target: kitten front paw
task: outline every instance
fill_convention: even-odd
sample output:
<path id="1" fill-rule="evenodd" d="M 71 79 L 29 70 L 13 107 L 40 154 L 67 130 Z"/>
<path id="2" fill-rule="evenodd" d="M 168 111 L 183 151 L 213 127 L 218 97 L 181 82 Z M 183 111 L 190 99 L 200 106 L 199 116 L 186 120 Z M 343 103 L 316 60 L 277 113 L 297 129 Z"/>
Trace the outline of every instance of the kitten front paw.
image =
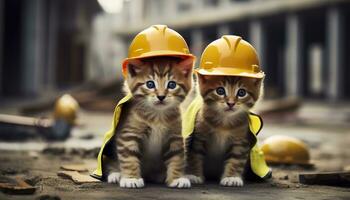
<path id="1" fill-rule="evenodd" d="M 120 187 L 125 188 L 140 188 L 144 187 L 144 180 L 141 178 L 121 178 L 119 183 Z"/>
<path id="2" fill-rule="evenodd" d="M 182 177 L 180 178 L 174 179 L 168 186 L 173 188 L 177 187 L 175 188 L 189 188 L 191 187 L 191 183 L 189 179 L 184 177 Z"/>
<path id="3" fill-rule="evenodd" d="M 118 183 L 120 180 L 121 175 L 120 172 L 113 172 L 109 174 L 107 178 L 108 183 Z"/>
<path id="4" fill-rule="evenodd" d="M 184 176 L 189 179 L 191 183 L 192 185 L 192 183 L 195 184 L 202 184 L 204 183 L 204 179 L 201 177 L 195 175 L 189 174 Z"/>
<path id="5" fill-rule="evenodd" d="M 220 182 L 220 185 L 225 186 L 238 187 L 242 187 L 244 185 L 243 181 L 241 177 L 224 177 L 226 178 L 222 178 Z"/>

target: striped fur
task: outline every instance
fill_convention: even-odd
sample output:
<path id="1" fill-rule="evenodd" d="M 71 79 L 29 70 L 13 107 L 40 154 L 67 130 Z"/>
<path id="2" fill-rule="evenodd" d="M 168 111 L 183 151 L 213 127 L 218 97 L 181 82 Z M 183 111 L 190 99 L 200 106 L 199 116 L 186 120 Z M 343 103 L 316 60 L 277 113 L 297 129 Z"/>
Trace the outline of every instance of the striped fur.
<path id="1" fill-rule="evenodd" d="M 194 183 L 199 183 L 204 181 L 204 179 L 221 179 L 221 184 L 227 186 L 239 186 L 243 185 L 242 176 L 243 170 L 248 158 L 249 152 L 252 144 L 248 134 L 249 128 L 248 117 L 249 109 L 253 107 L 258 100 L 260 96 L 262 85 L 262 80 L 250 78 L 223 76 L 206 76 L 198 75 L 199 85 L 199 90 L 204 102 L 203 106 L 197 115 L 194 132 L 186 144 L 188 156 L 187 161 L 188 162 L 187 173 L 193 175 L 190 177 L 195 177 Z M 237 95 L 238 90 L 243 88 L 247 93 L 243 98 Z M 226 95 L 219 95 L 216 90 L 220 87 L 224 88 Z M 230 108 L 229 104 L 234 105 Z"/>
<path id="2" fill-rule="evenodd" d="M 191 88 L 192 78 L 191 74 L 192 70 L 192 60 L 183 60 L 179 58 L 165 57 L 158 57 L 146 59 L 139 61 L 131 61 L 128 66 L 129 75 L 125 83 L 125 89 L 133 94 L 133 98 L 127 106 L 127 110 L 123 113 L 123 119 L 118 127 L 116 135 L 116 147 L 118 162 L 116 169 L 109 170 L 111 175 L 114 172 L 120 172 L 121 179 L 134 180 L 139 180 L 145 178 L 150 181 L 165 181 L 168 186 L 182 186 L 172 183 L 176 180 L 181 182 L 184 171 L 184 143 L 181 134 L 181 124 L 180 105 L 184 100 Z M 148 88 L 146 82 L 154 80 L 155 88 Z M 171 81 L 176 81 L 176 88 L 170 88 L 166 86 Z M 156 96 L 165 96 L 163 102 Z"/>

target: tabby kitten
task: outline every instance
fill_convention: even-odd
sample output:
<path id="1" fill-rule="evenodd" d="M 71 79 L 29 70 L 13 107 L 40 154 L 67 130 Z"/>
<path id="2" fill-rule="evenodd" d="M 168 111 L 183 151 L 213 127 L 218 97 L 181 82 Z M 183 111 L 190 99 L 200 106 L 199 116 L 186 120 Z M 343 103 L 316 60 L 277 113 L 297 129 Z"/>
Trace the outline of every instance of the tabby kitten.
<path id="1" fill-rule="evenodd" d="M 249 124 L 248 119 L 249 111 L 259 99 L 262 83 L 262 79 L 228 76 L 205 76 L 198 74 L 200 93 L 203 99 L 204 104 L 198 114 L 196 119 L 194 132 L 187 142 L 188 160 L 187 174 L 192 183 L 203 183 L 205 179 L 220 179 L 220 184 L 224 186 L 243 186 L 242 174 L 249 156 L 250 149 L 253 145 L 251 136 L 249 133 Z"/>
<path id="2" fill-rule="evenodd" d="M 184 59 L 169 57 L 156 57 L 135 61 L 131 61 L 128 65 L 128 76 L 125 82 L 126 89 L 134 95 L 130 103 L 126 104 L 125 111 L 123 106 L 123 118 L 118 126 L 115 138 L 117 158 L 114 163 L 115 169 L 110 169 L 114 164 L 110 164 L 108 179 L 108 183 L 115 183 L 119 182 L 120 187 L 135 188 L 139 188 L 144 186 L 144 178 L 149 181 L 164 182 L 170 187 L 174 187 L 183 188 L 190 187 L 190 181 L 184 177 L 185 158 L 184 149 L 184 143 L 181 134 L 181 126 L 180 103 L 184 100 L 192 85 L 192 74 L 193 58 Z"/>

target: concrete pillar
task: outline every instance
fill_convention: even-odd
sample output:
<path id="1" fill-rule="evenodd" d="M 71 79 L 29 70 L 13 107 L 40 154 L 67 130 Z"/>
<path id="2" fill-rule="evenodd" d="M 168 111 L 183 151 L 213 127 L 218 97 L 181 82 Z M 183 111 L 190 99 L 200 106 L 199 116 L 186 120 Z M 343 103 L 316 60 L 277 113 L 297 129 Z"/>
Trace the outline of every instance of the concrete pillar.
<path id="1" fill-rule="evenodd" d="M 221 36 L 230 34 L 230 27 L 228 25 L 224 24 L 220 25 L 219 26 L 217 32 L 217 38 L 220 38 Z"/>
<path id="2" fill-rule="evenodd" d="M 344 28 L 345 26 L 343 17 L 341 13 L 340 8 L 335 7 L 331 7 L 327 12 L 327 26 L 326 30 L 327 42 L 328 66 L 328 75 L 329 79 L 328 84 L 328 92 L 327 97 L 332 101 L 338 100 L 338 99 L 343 97 L 344 93 L 343 91 L 344 87 L 344 77 L 343 73 L 344 57 Z"/>
<path id="3" fill-rule="evenodd" d="M 59 2 L 57 1 L 49 1 L 49 5 L 48 20 L 49 21 L 48 26 L 48 34 L 47 55 L 48 56 L 47 63 L 47 70 L 45 76 L 46 81 L 45 82 L 45 89 L 48 90 L 54 89 L 56 85 L 56 67 L 57 60 L 56 53 L 57 43 L 58 23 L 60 19 L 59 18 L 58 14 Z"/>
<path id="4" fill-rule="evenodd" d="M 144 3 L 143 5 L 144 1 L 142 0 L 135 0 L 131 1 L 128 1 L 129 5 L 128 9 L 130 13 L 129 12 L 130 19 L 130 23 L 134 25 L 136 25 L 142 23 L 143 23 L 144 19 L 143 21 Z"/>
<path id="5" fill-rule="evenodd" d="M 302 26 L 300 17 L 294 14 L 287 17 L 286 28 L 286 46 L 287 50 L 286 63 L 285 77 L 286 85 L 286 95 L 294 97 L 300 96 L 302 95 L 303 77 L 304 75 L 302 71 L 303 67 L 303 43 Z"/>
<path id="6" fill-rule="evenodd" d="M 45 55 L 43 55 L 44 51 L 43 45 L 44 41 L 43 29 L 44 27 L 42 22 L 45 18 L 43 13 L 45 8 L 44 8 L 42 0 L 35 0 L 31 1 L 24 1 L 24 6 L 22 34 L 21 38 L 23 42 L 21 58 L 21 66 L 23 70 L 21 76 L 22 80 L 21 85 L 22 90 L 25 94 L 34 95 L 39 93 L 42 89 L 43 66 L 44 64 Z"/>
<path id="7" fill-rule="evenodd" d="M 254 20 L 250 23 L 249 32 L 249 40 L 254 47 L 258 53 L 260 62 L 260 65 L 264 71 L 264 68 L 266 71 L 266 64 L 265 59 L 266 61 L 265 55 L 266 57 L 265 50 L 265 44 L 266 40 L 262 22 L 259 20 Z"/>
<path id="8" fill-rule="evenodd" d="M 163 17 L 169 20 L 175 19 L 177 16 L 177 3 L 179 3 L 175 0 L 166 0 L 165 5 L 164 3 L 165 8 L 164 8 L 165 10 L 164 15 Z"/>
<path id="9" fill-rule="evenodd" d="M 198 58 L 196 59 L 200 59 L 200 57 L 204 47 L 204 38 L 203 31 L 200 29 L 194 29 L 191 33 L 191 52 Z M 197 63 L 200 61 L 196 60 L 198 61 Z"/>
<path id="10" fill-rule="evenodd" d="M 3 35 L 1 35 L 5 32 L 4 28 L 3 18 L 4 12 L 4 1 L 0 0 L 0 97 L 2 93 L 2 80 L 3 72 L 2 74 L 3 64 L 3 58 L 2 60 L 3 54 Z"/>

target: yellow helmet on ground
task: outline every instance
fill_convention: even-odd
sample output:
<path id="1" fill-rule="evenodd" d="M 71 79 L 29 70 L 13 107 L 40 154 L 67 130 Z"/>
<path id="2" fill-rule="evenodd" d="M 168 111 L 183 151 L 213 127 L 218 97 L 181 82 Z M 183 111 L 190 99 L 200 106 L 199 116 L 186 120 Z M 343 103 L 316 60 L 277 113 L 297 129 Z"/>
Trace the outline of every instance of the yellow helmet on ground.
<path id="1" fill-rule="evenodd" d="M 231 35 L 225 35 L 209 44 L 206 48 L 202 54 L 199 68 L 196 72 L 202 75 L 216 75 L 235 76 L 239 76 L 255 78 L 262 78 L 266 75 L 260 70 L 259 59 L 257 53 L 253 46 L 239 36 Z"/>
<path id="2" fill-rule="evenodd" d="M 57 119 L 62 119 L 68 122 L 69 124 L 73 125 L 76 123 L 78 108 L 79 110 L 79 105 L 77 101 L 70 95 L 69 94 L 65 94 L 56 101 L 54 111 L 54 118 Z"/>
<path id="3" fill-rule="evenodd" d="M 172 56 L 187 57 L 191 57 L 195 58 L 190 52 L 186 42 L 180 34 L 164 25 L 154 25 L 138 33 L 131 43 L 128 53 L 128 57 L 124 60 L 122 66 L 123 74 L 126 78 L 127 72 L 127 65 L 130 60 L 158 56 Z"/>
<path id="4" fill-rule="evenodd" d="M 272 136 L 266 139 L 261 147 L 261 148 L 265 155 L 265 159 L 268 163 L 275 164 L 293 164 L 310 165 L 310 155 L 309 150 L 306 144 L 300 140 L 292 137 L 280 135 L 275 135 L 277 136 Z"/>

